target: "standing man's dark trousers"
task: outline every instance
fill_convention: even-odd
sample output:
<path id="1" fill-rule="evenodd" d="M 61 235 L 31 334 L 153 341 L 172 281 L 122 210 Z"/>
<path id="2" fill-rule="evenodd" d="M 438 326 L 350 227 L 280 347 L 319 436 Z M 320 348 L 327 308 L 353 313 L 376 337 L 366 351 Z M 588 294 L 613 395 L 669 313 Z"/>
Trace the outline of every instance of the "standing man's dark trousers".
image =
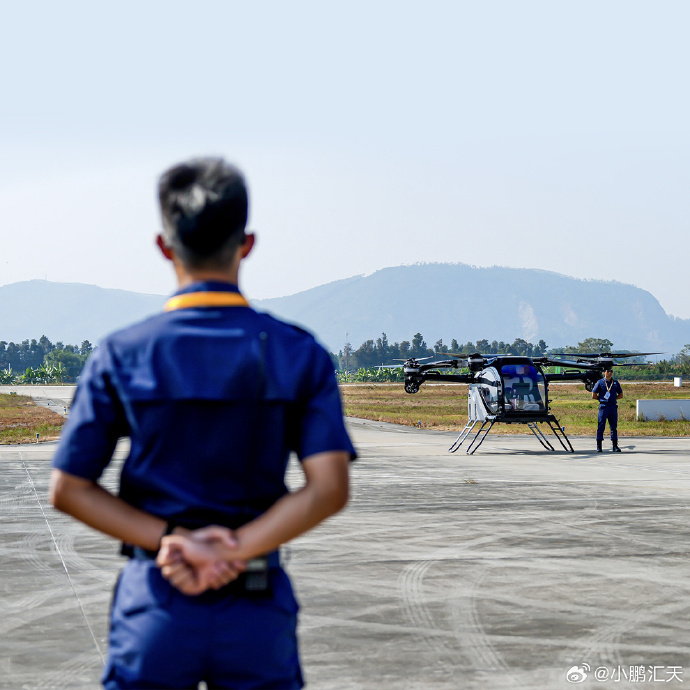
<path id="1" fill-rule="evenodd" d="M 601 404 L 598 411 L 597 444 L 600 448 L 603 441 L 605 427 L 607 420 L 610 430 L 611 440 L 614 447 L 618 446 L 617 424 L 618 420 L 618 412 L 617 405 L 611 405 Z"/>

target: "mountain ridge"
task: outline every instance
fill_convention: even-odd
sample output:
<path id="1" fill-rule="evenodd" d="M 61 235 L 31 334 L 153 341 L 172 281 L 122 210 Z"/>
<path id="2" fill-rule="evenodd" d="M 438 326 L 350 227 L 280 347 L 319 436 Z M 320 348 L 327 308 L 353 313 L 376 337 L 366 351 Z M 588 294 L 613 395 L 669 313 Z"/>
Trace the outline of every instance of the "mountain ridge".
<path id="1" fill-rule="evenodd" d="M 464 264 L 435 263 L 384 268 L 369 275 L 329 284 L 329 301 L 321 300 L 323 285 L 288 297 L 260 300 L 254 303 L 259 308 L 313 330 L 332 351 L 340 351 L 347 339 L 355 348 L 368 339 L 375 339 L 385 332 L 389 341 L 411 340 L 414 333 L 421 332 L 429 345 L 440 338 L 447 343 L 454 338 L 462 343 L 481 339 L 513 341 L 517 336 L 534 343 L 543 338 L 550 346 L 572 345 L 589 337 L 609 338 L 619 348 L 676 352 L 690 339 L 690 321 L 668 316 L 651 292 L 617 281 L 585 280 L 546 270 L 497 267 L 479 268 Z"/>
<path id="2" fill-rule="evenodd" d="M 86 340 L 95 343 L 109 333 L 134 321 L 140 320 L 161 310 L 168 297 L 107 288 L 79 283 L 60 283 L 37 279 L 0 286 L 0 341 L 17 342 L 46 335 L 51 341 L 77 345 Z"/>
<path id="3" fill-rule="evenodd" d="M 447 344 L 454 338 L 461 343 L 482 339 L 509 341 L 519 337 L 534 343 L 543 338 L 550 347 L 574 345 L 588 337 L 608 338 L 616 348 L 677 353 L 690 339 L 690 320 L 668 316 L 651 292 L 617 281 L 585 280 L 542 269 L 521 269 L 501 267 L 478 268 L 467 264 L 433 263 L 383 268 L 373 273 L 338 280 L 287 296 L 252 301 L 253 306 L 312 331 L 329 350 L 338 353 L 347 340 L 355 347 L 386 332 L 389 342 L 409 340 L 419 331 L 431 347 L 440 338 Z M 111 331 L 160 311 L 168 296 L 144 294 L 77 283 L 55 283 L 43 280 L 32 280 L 0 286 L 0 340 L 17 342 L 46 335 L 49 339 L 77 345 L 85 339 L 95 343 Z"/>

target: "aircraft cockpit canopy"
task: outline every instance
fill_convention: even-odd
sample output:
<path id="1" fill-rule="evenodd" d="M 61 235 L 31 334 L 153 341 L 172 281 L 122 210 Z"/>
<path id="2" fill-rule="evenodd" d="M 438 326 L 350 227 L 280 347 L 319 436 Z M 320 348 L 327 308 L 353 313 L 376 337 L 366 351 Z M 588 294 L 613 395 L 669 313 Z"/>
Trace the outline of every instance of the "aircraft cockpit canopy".
<path id="1" fill-rule="evenodd" d="M 504 408 L 506 412 L 517 411 L 529 411 L 533 412 L 546 411 L 545 405 L 546 395 L 546 385 L 543 373 L 530 363 L 520 364 L 509 363 L 501 366 L 501 376 L 503 381 Z"/>

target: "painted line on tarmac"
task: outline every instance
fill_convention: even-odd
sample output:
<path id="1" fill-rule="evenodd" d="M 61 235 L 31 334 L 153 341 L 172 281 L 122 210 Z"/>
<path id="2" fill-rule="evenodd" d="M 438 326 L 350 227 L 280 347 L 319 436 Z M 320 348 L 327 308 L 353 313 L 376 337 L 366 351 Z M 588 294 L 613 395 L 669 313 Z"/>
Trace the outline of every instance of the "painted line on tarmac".
<path id="1" fill-rule="evenodd" d="M 80 600 L 68 569 L 47 516 L 37 491 L 31 474 L 24 460 L 23 454 L 20 450 L 19 457 L 27 475 L 39 507 L 49 531 L 53 544 L 62 564 L 74 595 L 92 639 L 100 657 L 102 663 L 105 663 L 105 659 L 95 635 L 87 617 L 84 609 Z"/>

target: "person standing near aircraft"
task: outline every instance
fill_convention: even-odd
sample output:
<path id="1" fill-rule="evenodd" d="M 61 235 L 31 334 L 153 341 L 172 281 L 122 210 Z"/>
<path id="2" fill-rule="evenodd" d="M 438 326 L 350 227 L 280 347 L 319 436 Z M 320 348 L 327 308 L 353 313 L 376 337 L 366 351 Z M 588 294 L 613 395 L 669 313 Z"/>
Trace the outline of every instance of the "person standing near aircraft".
<path id="1" fill-rule="evenodd" d="M 592 399 L 599 399 L 597 437 L 597 452 L 602 452 L 603 439 L 606 422 L 608 421 L 613 448 L 613 452 L 621 452 L 618 443 L 617 425 L 618 419 L 618 412 L 617 401 L 623 397 L 623 391 L 619 382 L 613 378 L 613 370 L 609 366 L 604 372 L 604 378 L 600 379 L 595 385 L 592 391 Z"/>
<path id="2" fill-rule="evenodd" d="M 123 542 L 123 554 L 131 556 L 120 575 L 112 603 L 108 658 L 102 679 L 106 688 L 196 688 L 201 681 L 214 688 L 301 688 L 303 684 L 296 639 L 297 606 L 290 583 L 280 564 L 278 547 L 342 509 L 348 500 L 349 462 L 356 456 L 344 426 L 339 393 L 329 355 L 308 333 L 251 309 L 238 288 L 239 266 L 254 247 L 255 235 L 246 232 L 248 197 L 243 174 L 220 158 L 203 158 L 176 165 L 161 176 L 158 189 L 164 230 L 156 239 L 163 256 L 173 264 L 179 288 L 162 313 L 107 337 L 90 357 L 82 373 L 69 417 L 53 462 L 51 501 L 56 508 Z M 97 483 L 121 437 L 131 437 L 131 449 L 122 469 L 117 497 Z M 305 479 L 304 487 L 289 493 L 283 479 L 291 451 L 300 459 Z"/>

